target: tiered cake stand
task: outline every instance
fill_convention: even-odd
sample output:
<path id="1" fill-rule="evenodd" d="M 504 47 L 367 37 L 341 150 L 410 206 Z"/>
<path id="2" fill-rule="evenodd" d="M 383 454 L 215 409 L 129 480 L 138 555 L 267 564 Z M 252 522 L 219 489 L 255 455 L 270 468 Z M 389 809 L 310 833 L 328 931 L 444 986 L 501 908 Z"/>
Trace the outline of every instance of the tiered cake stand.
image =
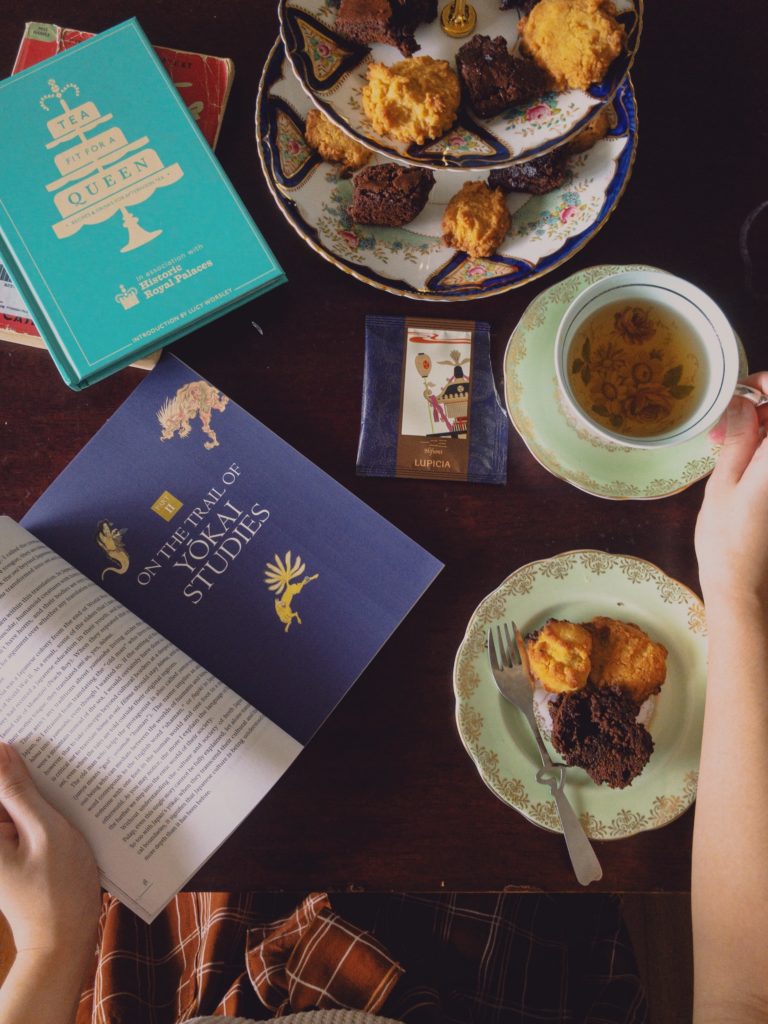
<path id="1" fill-rule="evenodd" d="M 402 57 L 393 46 L 360 47 L 342 38 L 334 29 L 335 8 L 323 0 L 280 0 L 281 34 L 265 65 L 257 101 L 256 130 L 260 159 L 270 190 L 289 223 L 311 247 L 348 274 L 386 291 L 432 301 L 480 298 L 506 291 L 540 277 L 577 253 L 606 222 L 627 185 L 637 147 L 637 105 L 628 72 L 638 45 L 642 20 L 642 0 L 621 0 L 618 6 L 627 30 L 627 49 L 612 65 L 604 81 L 585 92 L 548 93 L 531 103 L 482 122 L 462 107 L 457 123 L 442 138 L 424 146 L 406 145 L 376 135 L 366 120 L 359 98 L 369 61 L 378 59 L 390 65 Z M 566 144 L 606 107 L 610 112 L 610 131 L 587 151 L 568 156 L 568 175 L 562 186 L 540 197 L 511 192 L 507 200 L 513 225 L 495 256 L 479 260 L 445 246 L 440 235 L 444 207 L 466 180 L 486 180 L 489 170 L 526 160 Z M 425 209 L 403 229 L 354 224 L 347 213 L 353 186 L 337 165 L 325 162 L 306 144 L 303 121 L 311 108 L 318 107 L 343 130 L 374 151 L 372 162 L 393 161 L 434 169 L 436 181 Z M 493 0 L 477 0 L 477 33 L 506 36 L 512 49 L 517 41 L 517 12 L 500 10 Z M 452 61 L 463 40 L 451 39 L 441 31 L 438 20 L 415 31 L 420 53 Z"/>

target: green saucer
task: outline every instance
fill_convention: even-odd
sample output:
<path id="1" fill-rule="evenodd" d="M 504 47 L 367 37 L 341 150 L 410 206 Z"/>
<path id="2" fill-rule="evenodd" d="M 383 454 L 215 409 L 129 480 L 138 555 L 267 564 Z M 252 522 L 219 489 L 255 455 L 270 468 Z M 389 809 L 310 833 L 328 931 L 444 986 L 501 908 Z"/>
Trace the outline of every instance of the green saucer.
<path id="1" fill-rule="evenodd" d="M 560 393 L 554 370 L 554 343 L 560 318 L 574 298 L 589 285 L 611 274 L 625 270 L 657 270 L 643 265 L 603 265 L 586 269 L 543 291 L 530 304 L 510 337 L 504 358 L 505 400 L 512 422 L 530 451 L 540 464 L 555 476 L 586 492 L 605 498 L 651 500 L 675 494 L 709 474 L 713 468 L 717 450 L 706 434 L 678 446 L 653 450 L 634 449 L 606 442 L 582 427 L 567 409 Z M 747 374 L 746 356 L 740 343 L 740 377 Z"/>

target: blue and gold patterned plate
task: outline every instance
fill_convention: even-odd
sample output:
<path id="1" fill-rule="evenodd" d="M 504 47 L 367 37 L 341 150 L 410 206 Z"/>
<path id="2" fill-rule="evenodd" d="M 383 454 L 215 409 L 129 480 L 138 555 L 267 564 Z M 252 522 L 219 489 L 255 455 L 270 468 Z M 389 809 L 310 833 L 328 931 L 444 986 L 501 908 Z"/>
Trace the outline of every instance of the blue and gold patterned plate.
<path id="1" fill-rule="evenodd" d="M 667 675 L 648 726 L 656 748 L 642 773 L 624 790 L 595 784 L 581 768 L 568 768 L 566 792 L 588 835 L 594 839 L 618 839 L 665 825 L 683 813 L 695 799 L 699 765 L 706 682 L 706 627 L 703 604 L 697 595 L 644 559 L 591 550 L 578 550 L 521 566 L 480 603 L 470 620 L 453 667 L 457 723 L 461 739 L 485 783 L 501 799 L 536 824 L 554 831 L 562 831 L 548 788 L 535 781 L 540 762 L 530 729 L 518 710 L 500 698 L 488 664 L 486 643 L 489 626 L 512 618 L 524 634 L 542 626 L 550 617 L 580 622 L 603 615 L 635 623 L 668 648 Z M 561 760 L 548 744 L 553 761 Z"/>
<path id="2" fill-rule="evenodd" d="M 578 252 L 606 222 L 628 182 L 637 146 L 637 116 L 631 81 L 627 78 L 613 104 L 613 129 L 587 152 L 570 157 L 568 180 L 558 189 L 544 196 L 512 194 L 506 198 L 513 224 L 497 254 L 490 259 L 475 259 L 444 246 L 441 237 L 441 220 L 446 204 L 466 180 L 484 180 L 488 172 L 435 172 L 436 182 L 425 209 L 407 227 L 397 229 L 353 224 L 347 212 L 352 195 L 352 181 L 340 175 L 338 166 L 323 161 L 307 144 L 304 137 L 304 119 L 313 104 L 297 81 L 278 41 L 267 59 L 257 99 L 256 128 L 259 153 L 266 180 L 279 207 L 295 231 L 316 251 L 345 272 L 380 289 L 414 298 L 438 301 L 486 297 L 514 288 L 542 276 Z M 371 162 L 382 162 L 376 154 Z"/>
<path id="3" fill-rule="evenodd" d="M 554 362 L 554 342 L 558 325 L 569 304 L 590 284 L 608 275 L 626 270 L 653 270 L 658 269 L 642 265 L 622 266 L 605 265 L 587 268 L 542 291 L 527 308 L 509 339 L 504 359 L 505 401 L 511 420 L 531 453 L 542 466 L 561 479 L 586 492 L 603 498 L 647 500 L 663 498 L 677 493 L 709 474 L 713 470 L 717 448 L 706 434 L 669 448 L 643 450 L 608 442 L 581 426 L 563 400 L 556 378 Z M 747 360 L 739 339 L 740 377 L 747 375 Z"/>
<path id="4" fill-rule="evenodd" d="M 642 28 L 643 0 L 615 0 L 616 11 L 627 32 L 627 47 L 610 67 L 603 81 L 586 91 L 570 90 L 560 93 L 551 92 L 524 106 L 512 107 L 496 117 L 485 120 L 476 119 L 463 103 L 456 124 L 442 138 L 422 145 L 403 143 L 375 133 L 362 109 L 361 95 L 370 61 L 392 65 L 403 57 L 393 46 L 376 45 L 369 49 L 343 39 L 334 29 L 338 0 L 279 0 L 280 29 L 288 58 L 303 89 L 317 107 L 349 134 L 387 158 L 439 169 L 463 170 L 498 167 L 534 157 L 555 148 L 580 131 L 617 92 L 634 60 Z M 478 16 L 475 34 L 506 37 L 511 50 L 517 45 L 519 12 L 499 9 L 499 0 L 472 0 Z M 420 46 L 416 56 L 427 55 L 454 63 L 456 50 L 468 39 L 451 39 L 441 29 L 439 16 L 433 23 L 416 28 L 415 37 Z"/>

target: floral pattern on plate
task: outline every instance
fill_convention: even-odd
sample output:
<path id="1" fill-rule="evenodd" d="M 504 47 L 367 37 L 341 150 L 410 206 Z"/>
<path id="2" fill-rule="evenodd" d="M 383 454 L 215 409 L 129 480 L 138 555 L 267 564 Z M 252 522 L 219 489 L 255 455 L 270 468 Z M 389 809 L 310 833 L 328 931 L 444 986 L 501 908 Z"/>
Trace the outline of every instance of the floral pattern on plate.
<path id="1" fill-rule="evenodd" d="M 340 175 L 339 167 L 323 161 L 303 144 L 304 118 L 313 105 L 296 80 L 278 42 L 267 59 L 257 101 L 256 128 L 260 158 L 270 190 L 289 223 L 310 246 L 346 272 L 379 288 L 411 297 L 439 301 L 485 297 L 516 287 L 543 275 L 576 253 L 606 222 L 628 182 L 637 145 L 636 108 L 630 80 L 624 83 L 614 103 L 615 124 L 608 135 L 586 152 L 570 157 L 567 180 L 561 187 L 543 196 L 512 194 L 507 199 L 513 225 L 498 253 L 490 259 L 475 259 L 444 246 L 441 237 L 441 220 L 446 203 L 465 180 L 486 179 L 486 172 L 435 172 L 436 182 L 425 209 L 404 229 L 353 224 L 347 212 L 352 190 L 351 180 Z"/>
<path id="2" fill-rule="evenodd" d="M 278 8 L 281 34 L 289 60 L 303 89 L 329 118 L 354 137 L 383 156 L 437 169 L 465 170 L 501 166 L 531 158 L 557 147 L 584 127 L 617 92 L 634 60 L 642 28 L 643 0 L 614 0 L 618 15 L 628 32 L 626 51 L 613 62 L 604 80 L 586 91 L 571 90 L 561 93 L 548 93 L 524 107 L 514 107 L 489 120 L 476 119 L 463 104 L 456 125 L 441 139 L 422 145 L 399 142 L 374 132 L 361 107 L 360 92 L 365 83 L 369 62 L 376 61 L 391 65 L 403 57 L 394 46 L 376 45 L 369 49 L 348 41 L 334 30 L 337 5 L 323 0 L 280 0 Z M 474 0 L 478 18 L 477 32 L 491 37 L 504 36 L 513 50 L 517 47 L 519 14 L 515 9 L 500 11 L 497 0 Z M 455 52 L 468 40 L 450 38 L 439 28 L 439 17 L 432 23 L 416 27 L 417 55 L 427 55 L 454 63 Z"/>
<path id="3" fill-rule="evenodd" d="M 554 341 L 560 319 L 571 301 L 590 284 L 608 275 L 629 269 L 652 270 L 656 268 L 639 265 L 625 266 L 597 266 L 579 272 L 539 294 L 527 308 L 509 339 L 504 360 L 505 402 L 514 426 L 537 461 L 554 475 L 591 494 L 610 499 L 658 499 L 677 493 L 712 472 L 717 449 L 706 434 L 679 445 L 653 450 L 633 448 L 607 442 L 577 423 L 561 398 L 554 367 Z M 747 374 L 746 355 L 741 347 L 740 376 Z M 541 395 L 550 395 L 552 400 L 544 405 L 541 401 Z"/>
<path id="4" fill-rule="evenodd" d="M 537 825 L 561 832 L 557 811 L 545 788 L 535 781 L 540 763 L 534 742 L 522 714 L 499 696 L 487 661 L 487 634 L 489 626 L 512 618 L 524 634 L 553 617 L 583 622 L 601 614 L 636 623 L 669 650 L 667 679 L 659 695 L 650 730 L 656 747 L 647 766 L 628 788 L 618 790 L 596 785 L 581 768 L 568 768 L 567 793 L 589 837 L 596 839 L 623 838 L 667 824 L 683 813 L 695 799 L 703 718 L 706 672 L 706 631 L 703 604 L 693 592 L 642 559 L 599 551 L 573 551 L 520 567 L 479 604 L 472 616 L 456 656 L 453 675 L 457 723 L 461 739 L 487 786 L 500 798 Z M 554 761 L 560 756 L 549 746 Z"/>

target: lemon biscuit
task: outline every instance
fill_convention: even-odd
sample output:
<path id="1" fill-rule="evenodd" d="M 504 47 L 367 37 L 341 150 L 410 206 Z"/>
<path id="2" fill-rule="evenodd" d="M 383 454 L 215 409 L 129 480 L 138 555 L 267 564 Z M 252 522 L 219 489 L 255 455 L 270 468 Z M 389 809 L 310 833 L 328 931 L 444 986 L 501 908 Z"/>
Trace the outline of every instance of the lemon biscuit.
<path id="1" fill-rule="evenodd" d="M 617 119 L 614 111 L 610 104 L 600 111 L 575 137 L 570 140 L 565 148 L 569 154 L 574 155 L 588 150 L 597 142 L 606 136 L 616 123 Z"/>
<path id="2" fill-rule="evenodd" d="M 580 690 L 586 685 L 591 668 L 592 636 L 589 630 L 578 624 L 563 620 L 550 619 L 534 637 L 527 640 L 526 645 L 531 670 L 545 689 L 554 693 L 566 693 Z"/>
<path id="3" fill-rule="evenodd" d="M 305 137 L 309 145 L 314 149 L 326 160 L 342 164 L 344 171 L 360 168 L 368 162 L 372 154 L 366 147 L 357 142 L 336 126 L 320 110 L 312 109 L 307 114 L 305 124 Z"/>
<path id="4" fill-rule="evenodd" d="M 622 50 L 625 40 L 625 30 L 615 17 L 616 10 L 610 0 L 539 0 L 528 15 L 519 21 L 519 32 L 525 49 L 543 69 L 549 73 L 558 89 L 574 88 L 583 90 L 602 80 L 610 65 Z"/>
<path id="5" fill-rule="evenodd" d="M 503 192 L 499 189 L 491 189 L 482 181 L 465 183 L 447 204 L 442 221 L 443 240 L 446 245 L 468 253 L 472 257 L 489 257 L 494 253 L 503 240 L 512 223 Z"/>
<path id="6" fill-rule="evenodd" d="M 440 136 L 454 123 L 460 100 L 460 88 L 457 76 L 447 61 L 421 56 L 400 61 L 390 67 L 380 63 L 371 63 L 368 69 L 368 81 L 362 91 L 363 108 L 375 131 L 400 141 L 421 144 Z"/>
<path id="7" fill-rule="evenodd" d="M 598 688 L 617 686 L 629 695 L 638 707 L 649 695 L 659 690 L 666 678 L 666 661 L 668 652 L 665 646 L 652 640 L 644 631 L 635 624 L 598 615 L 589 625 L 593 637 L 591 680 Z"/>

